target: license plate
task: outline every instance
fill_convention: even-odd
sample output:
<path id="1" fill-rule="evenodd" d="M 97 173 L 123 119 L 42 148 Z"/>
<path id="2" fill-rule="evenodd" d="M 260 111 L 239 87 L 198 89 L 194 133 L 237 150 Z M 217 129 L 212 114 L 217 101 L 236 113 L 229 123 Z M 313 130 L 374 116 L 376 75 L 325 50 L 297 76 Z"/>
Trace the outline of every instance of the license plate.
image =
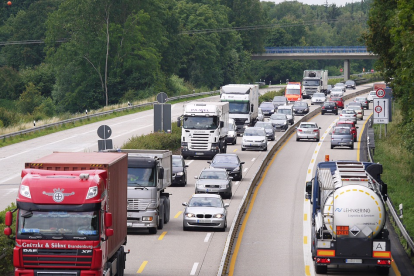
<path id="1" fill-rule="evenodd" d="M 198 218 L 197 223 L 211 223 L 212 220 L 210 219 L 199 219 Z"/>
<path id="2" fill-rule="evenodd" d="M 206 189 L 206 192 L 218 192 L 218 189 Z"/>
<path id="3" fill-rule="evenodd" d="M 204 155 L 204 153 L 200 152 L 196 152 L 195 155 Z"/>
<path id="4" fill-rule="evenodd" d="M 362 263 L 362 259 L 346 259 L 346 263 L 357 263 L 361 264 Z"/>
<path id="5" fill-rule="evenodd" d="M 265 114 L 269 114 L 269 112 L 262 112 Z"/>
<path id="6" fill-rule="evenodd" d="M 298 113 L 302 113 L 304 111 L 300 110 L 298 111 L 296 112 Z"/>
<path id="7" fill-rule="evenodd" d="M 326 110 L 329 111 L 333 111 L 331 110 Z"/>

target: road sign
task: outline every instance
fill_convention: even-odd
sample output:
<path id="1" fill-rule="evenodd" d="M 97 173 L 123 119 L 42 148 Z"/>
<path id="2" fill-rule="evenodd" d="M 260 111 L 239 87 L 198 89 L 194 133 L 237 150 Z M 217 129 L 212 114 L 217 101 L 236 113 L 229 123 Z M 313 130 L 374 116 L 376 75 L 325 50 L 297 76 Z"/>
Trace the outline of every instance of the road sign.
<path id="1" fill-rule="evenodd" d="M 387 124 L 389 123 L 390 113 L 391 112 L 389 104 L 389 99 L 381 98 L 376 98 L 373 100 L 374 112 L 373 116 L 374 120 L 374 124 Z"/>
<path id="2" fill-rule="evenodd" d="M 166 93 L 165 92 L 161 92 L 157 94 L 157 99 L 158 103 L 164 103 L 166 102 L 168 97 Z"/>
<path id="3" fill-rule="evenodd" d="M 380 88 L 376 90 L 376 96 L 380 98 L 384 98 L 386 94 L 385 90 L 381 88 Z"/>
<path id="4" fill-rule="evenodd" d="M 111 135 L 111 128 L 109 126 L 105 125 L 101 125 L 98 129 L 97 132 L 98 136 L 102 139 L 108 139 Z"/>
<path id="5" fill-rule="evenodd" d="M 340 72 L 343 72 L 343 70 L 344 69 L 340 68 Z"/>

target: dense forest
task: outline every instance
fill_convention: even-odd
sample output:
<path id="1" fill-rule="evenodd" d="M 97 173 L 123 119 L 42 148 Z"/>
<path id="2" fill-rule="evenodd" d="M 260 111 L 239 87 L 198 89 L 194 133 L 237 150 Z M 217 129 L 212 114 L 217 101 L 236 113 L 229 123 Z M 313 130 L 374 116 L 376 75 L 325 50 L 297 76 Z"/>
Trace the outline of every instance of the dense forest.
<path id="1" fill-rule="evenodd" d="M 362 37 L 367 30 L 368 15 L 372 1 L 355 2 L 339 7 L 335 5 L 308 5 L 291 1 L 278 4 L 256 0 L 99 0 L 14 0 L 10 6 L 4 1 L 0 9 L 0 52 L 0 126 L 9 126 L 24 120 L 36 120 L 64 113 L 82 112 L 86 109 L 95 109 L 108 105 L 143 99 L 165 90 L 169 96 L 197 91 L 216 89 L 222 85 L 230 83 L 249 83 L 261 80 L 274 83 L 287 79 L 299 81 L 304 70 L 309 68 L 328 69 L 331 75 L 339 75 L 344 61 L 251 61 L 250 53 L 258 53 L 271 46 L 347 46 L 366 45 Z M 351 61 L 351 73 L 361 73 L 363 68 L 372 68 L 373 61 Z M 241 30 L 248 26 L 256 29 Z"/>

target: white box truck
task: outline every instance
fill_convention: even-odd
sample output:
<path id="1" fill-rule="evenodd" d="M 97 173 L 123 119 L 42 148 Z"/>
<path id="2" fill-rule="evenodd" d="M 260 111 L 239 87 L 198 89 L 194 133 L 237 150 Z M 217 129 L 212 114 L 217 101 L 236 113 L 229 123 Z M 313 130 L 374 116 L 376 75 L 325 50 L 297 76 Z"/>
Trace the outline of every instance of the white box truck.
<path id="1" fill-rule="evenodd" d="M 183 158 L 199 156 L 212 158 L 218 153 L 226 153 L 227 145 L 226 140 L 229 128 L 229 103 L 225 102 L 191 102 L 185 105 L 183 115 L 176 121 L 179 128 L 182 124 L 181 149 L 181 154 Z"/>
<path id="2" fill-rule="evenodd" d="M 244 129 L 248 126 L 253 126 L 256 122 L 258 117 L 259 95 L 259 86 L 252 84 L 227 84 L 229 85 L 222 86 L 220 90 L 220 98 L 221 102 L 229 102 L 229 108 L 230 118 L 234 119 L 237 127 L 237 133 L 240 134 L 244 133 Z"/>
<path id="3" fill-rule="evenodd" d="M 302 84 L 302 94 L 304 99 L 306 98 L 310 98 L 312 97 L 314 93 L 323 93 L 327 94 L 328 86 L 328 70 L 304 70 Z"/>

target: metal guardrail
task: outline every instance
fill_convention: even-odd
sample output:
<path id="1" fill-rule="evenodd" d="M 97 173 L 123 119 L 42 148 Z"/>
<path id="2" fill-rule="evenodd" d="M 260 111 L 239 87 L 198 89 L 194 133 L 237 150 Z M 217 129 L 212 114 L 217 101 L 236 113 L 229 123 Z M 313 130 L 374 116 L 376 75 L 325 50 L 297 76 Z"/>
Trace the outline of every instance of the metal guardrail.
<path id="1" fill-rule="evenodd" d="M 388 214 L 392 216 L 402 235 L 406 241 L 411 250 L 411 254 L 413 254 L 414 252 L 414 242 L 413 240 L 407 231 L 396 211 L 393 204 L 391 200 L 388 196 L 388 201 L 387 199 L 386 203 L 388 207 Z M 367 136 L 367 141 L 368 145 L 367 149 L 368 153 L 368 157 L 370 162 L 374 162 L 374 158 L 373 157 L 374 152 L 370 151 L 375 149 L 372 147 L 368 146 L 373 143 L 372 139 L 374 138 Z M 372 120 L 370 123 L 370 127 L 372 127 Z"/>
<path id="2" fill-rule="evenodd" d="M 314 47 L 265 47 L 265 53 L 270 54 L 278 54 L 299 53 L 354 53 L 364 53 L 369 54 L 372 52 L 368 52 L 366 46 L 318 46 Z"/>
<path id="3" fill-rule="evenodd" d="M 36 127 L 7 134 L 0 135 L 0 139 L 9 138 L 15 136 L 22 135 L 38 131 L 44 129 L 61 125 L 68 123 L 72 123 L 75 122 L 94 117 L 97 117 L 106 115 L 111 114 L 116 112 L 120 112 L 133 109 L 152 105 L 158 102 L 149 102 L 142 104 L 134 105 L 97 113 L 78 117 L 60 121 L 55 123 L 48 124 Z M 203 92 L 171 97 L 167 99 L 170 101 L 194 97 L 205 95 L 213 95 L 219 93 L 219 89 L 214 91 Z"/>
<path id="4" fill-rule="evenodd" d="M 241 224 L 241 221 L 246 211 L 245 211 L 249 203 L 249 199 L 251 195 L 262 176 L 262 174 L 265 169 L 275 153 L 281 146 L 290 136 L 295 131 L 295 127 L 299 126 L 300 123 L 306 121 L 311 118 L 317 114 L 321 111 L 321 107 L 319 107 L 314 110 L 303 117 L 289 128 L 267 153 L 265 157 L 264 157 L 260 166 L 256 172 L 255 177 L 251 180 L 249 184 L 249 189 L 245 193 L 237 211 L 236 210 L 235 218 L 229 230 L 229 232 L 223 252 L 217 276 L 227 275 L 228 268 L 230 260 L 232 253 L 231 251 L 233 247 L 234 241 L 238 232 L 238 228 Z M 344 100 L 369 92 L 372 89 L 368 88 L 343 96 Z"/>

